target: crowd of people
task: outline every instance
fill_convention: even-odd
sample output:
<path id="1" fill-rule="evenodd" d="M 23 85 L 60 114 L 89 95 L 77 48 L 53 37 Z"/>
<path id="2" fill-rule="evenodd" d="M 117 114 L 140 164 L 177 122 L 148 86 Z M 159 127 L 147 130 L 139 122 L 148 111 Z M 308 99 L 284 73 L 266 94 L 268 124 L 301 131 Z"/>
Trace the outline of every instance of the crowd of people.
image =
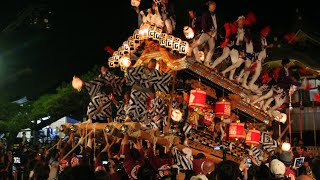
<path id="1" fill-rule="evenodd" d="M 86 139 L 86 133 L 84 129 L 79 132 L 75 133 L 70 131 L 67 139 L 59 139 L 56 145 L 51 148 L 39 145 L 37 146 L 26 144 L 17 149 L 0 147 L 0 179 L 27 179 L 42 180 L 46 179 L 51 180 L 80 180 L 84 179 L 89 180 L 101 180 L 112 179 L 116 180 L 135 179 L 146 179 L 150 180 L 163 179 L 185 179 L 198 180 L 215 179 L 219 180 L 224 179 L 244 179 L 270 180 L 275 179 L 282 180 L 286 179 L 291 180 L 297 179 L 304 180 L 316 180 L 320 178 L 320 171 L 319 166 L 320 160 L 320 156 L 312 157 L 303 146 L 297 146 L 288 151 L 275 150 L 277 151 L 269 157 L 265 156 L 261 159 L 261 163 L 257 163 L 254 157 L 250 154 L 242 160 L 240 164 L 226 159 L 217 164 L 201 152 L 195 155 L 191 155 L 191 149 L 185 147 L 179 152 L 174 146 L 168 149 L 159 145 L 155 145 L 151 142 L 140 140 L 132 141 L 126 132 L 121 139 L 104 132 L 104 137 L 99 139 L 93 133 Z M 300 162 L 295 162 L 295 158 L 300 158 L 304 156 L 304 161 Z M 184 162 L 180 164 L 176 162 Z"/>

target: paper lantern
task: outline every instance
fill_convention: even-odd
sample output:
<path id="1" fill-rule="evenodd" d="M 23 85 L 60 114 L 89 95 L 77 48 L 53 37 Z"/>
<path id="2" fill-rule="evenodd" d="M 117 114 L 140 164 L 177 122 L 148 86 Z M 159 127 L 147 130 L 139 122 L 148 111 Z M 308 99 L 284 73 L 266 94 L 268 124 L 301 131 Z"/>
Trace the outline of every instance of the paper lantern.
<path id="1" fill-rule="evenodd" d="M 152 25 L 150 25 L 148 32 L 148 37 L 149 39 L 153 39 L 155 35 L 156 27 L 153 23 Z"/>
<path id="2" fill-rule="evenodd" d="M 203 121 L 205 125 L 210 126 L 212 123 L 213 118 L 214 120 L 214 114 L 209 112 L 205 112 L 204 116 L 204 120 Z"/>
<path id="3" fill-rule="evenodd" d="M 170 35 L 168 35 L 166 39 L 166 43 L 165 47 L 170 49 L 174 48 L 173 47 L 174 36 Z"/>
<path id="4" fill-rule="evenodd" d="M 215 112 L 216 116 L 222 119 L 230 117 L 231 113 L 231 106 L 230 102 L 227 101 L 223 99 L 224 100 L 216 102 L 215 108 Z"/>
<path id="5" fill-rule="evenodd" d="M 184 34 L 187 39 L 191 39 L 194 38 L 194 32 L 192 28 L 188 26 L 185 26 L 183 30 Z"/>
<path id="6" fill-rule="evenodd" d="M 182 41 L 180 44 L 180 46 L 179 53 L 182 54 L 187 54 L 189 49 L 189 43 L 186 41 Z"/>
<path id="7" fill-rule="evenodd" d="M 229 128 L 229 137 L 232 138 L 244 138 L 244 123 L 230 123 Z"/>
<path id="8" fill-rule="evenodd" d="M 75 89 L 79 91 L 81 91 L 83 85 L 83 81 L 79 78 L 75 76 L 74 75 L 72 82 L 72 87 Z"/>
<path id="9" fill-rule="evenodd" d="M 182 112 L 178 109 L 174 109 L 171 114 L 171 118 L 173 121 L 180 122 L 182 119 Z"/>
<path id="10" fill-rule="evenodd" d="M 160 40 L 160 36 L 162 32 L 162 28 L 160 27 L 156 27 L 153 40 L 158 41 Z"/>
<path id="11" fill-rule="evenodd" d="M 248 145 L 259 145 L 260 143 L 260 131 L 253 129 L 254 130 L 249 130 L 246 137 L 245 143 Z"/>
<path id="12" fill-rule="evenodd" d="M 119 63 L 122 68 L 126 68 L 130 67 L 131 63 L 130 56 L 129 55 L 125 55 L 121 57 L 119 61 Z"/>
<path id="13" fill-rule="evenodd" d="M 121 47 L 123 46 L 119 47 L 117 51 L 120 57 L 122 57 L 125 53 L 123 47 Z"/>
<path id="14" fill-rule="evenodd" d="M 114 62 L 113 57 L 110 57 L 108 60 L 108 64 L 110 68 L 115 68 L 116 66 Z"/>
<path id="15" fill-rule="evenodd" d="M 112 59 L 112 61 L 109 61 L 109 66 L 111 62 L 113 68 L 114 67 L 119 67 L 119 62 L 120 56 L 116 55 L 111 57 Z"/>
<path id="16" fill-rule="evenodd" d="M 142 0 L 131 0 L 131 6 L 138 7 L 140 5 L 140 1 Z"/>
<path id="17" fill-rule="evenodd" d="M 133 34 L 133 36 L 135 43 L 139 43 L 140 41 L 140 33 L 139 35 L 140 30 L 138 29 L 136 29 Z"/>
<path id="18" fill-rule="evenodd" d="M 291 146 L 290 143 L 286 142 L 285 142 L 283 143 L 282 144 L 282 148 L 281 146 L 282 151 L 290 151 Z"/>
<path id="19" fill-rule="evenodd" d="M 172 50 L 177 51 L 179 51 L 181 41 L 183 41 L 179 38 L 175 38 L 173 41 L 173 43 Z"/>
<path id="20" fill-rule="evenodd" d="M 131 36 L 128 38 L 128 42 L 129 48 L 131 51 L 136 49 L 135 44 L 135 42 L 133 36 Z"/>
<path id="21" fill-rule="evenodd" d="M 150 25 L 146 23 L 142 24 L 140 27 L 139 34 L 140 40 L 143 40 L 148 38 L 148 34 Z"/>
<path id="22" fill-rule="evenodd" d="M 191 90 L 190 92 L 189 103 L 189 107 L 194 107 L 192 108 L 199 107 L 204 107 L 206 102 L 206 93 L 205 91 L 197 90 Z"/>
<path id="23" fill-rule="evenodd" d="M 159 41 L 160 46 L 165 47 L 166 45 L 166 40 L 168 35 L 165 33 L 161 33 L 159 38 L 160 42 Z"/>
<path id="24" fill-rule="evenodd" d="M 128 54 L 130 52 L 130 48 L 129 43 L 128 41 L 124 41 L 122 45 L 122 46 L 124 53 L 124 54 Z"/>

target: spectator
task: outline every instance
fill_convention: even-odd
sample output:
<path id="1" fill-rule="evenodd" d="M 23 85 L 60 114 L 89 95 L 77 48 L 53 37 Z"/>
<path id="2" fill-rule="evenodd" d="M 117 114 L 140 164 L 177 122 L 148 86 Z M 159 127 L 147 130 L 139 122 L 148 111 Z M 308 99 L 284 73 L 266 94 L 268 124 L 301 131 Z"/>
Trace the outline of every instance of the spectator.
<path id="1" fill-rule="evenodd" d="M 95 172 L 95 179 L 98 180 L 110 180 L 110 177 L 108 173 L 104 170 L 99 170 Z"/>
<path id="2" fill-rule="evenodd" d="M 129 137 L 127 133 L 125 133 L 121 145 L 121 155 L 125 156 L 124 157 L 123 164 L 125 171 L 129 177 L 130 180 L 138 179 L 137 178 L 137 174 L 139 170 L 139 168 L 143 166 L 145 160 L 144 153 L 143 148 L 142 150 L 142 145 L 140 142 L 140 140 L 135 143 L 136 148 L 131 148 L 130 150 L 128 139 Z"/>
<path id="3" fill-rule="evenodd" d="M 49 178 L 50 169 L 48 165 L 44 162 L 37 162 L 37 163 L 34 168 L 33 173 L 32 179 L 37 180 L 44 180 Z"/>
<path id="4" fill-rule="evenodd" d="M 216 175 L 216 179 L 219 180 L 236 179 L 240 176 L 240 172 L 238 164 L 235 163 L 235 162 L 227 160 L 228 161 L 223 161 L 218 164 L 217 165 L 215 173 Z M 240 169 L 243 170 L 245 169 Z"/>
<path id="5" fill-rule="evenodd" d="M 309 153 L 307 151 L 306 147 L 301 146 L 297 146 L 296 148 L 296 152 L 295 156 L 296 158 L 299 157 L 306 157 L 304 158 L 310 157 Z"/>
<path id="6" fill-rule="evenodd" d="M 71 170 L 71 179 L 69 180 L 95 180 L 95 175 L 92 169 L 88 166 L 83 165 L 79 165 L 79 166 L 72 167 Z"/>
<path id="7" fill-rule="evenodd" d="M 193 164 L 193 169 L 195 173 L 195 175 L 202 174 L 203 172 L 203 167 L 204 163 L 206 160 L 206 156 L 202 153 L 198 153 L 195 157 L 194 155 Z"/>
<path id="8" fill-rule="evenodd" d="M 292 154 L 289 152 L 284 152 L 279 155 L 279 160 L 284 163 L 286 167 L 285 176 L 290 178 L 290 180 L 295 180 L 296 176 L 295 172 L 291 169 L 292 162 L 293 158 Z"/>
<path id="9" fill-rule="evenodd" d="M 270 163 L 270 169 L 273 174 L 274 174 L 276 180 L 284 180 L 288 178 L 285 178 L 286 167 L 282 162 L 277 159 L 273 159 Z"/>
<path id="10" fill-rule="evenodd" d="M 183 120 L 187 120 L 188 118 L 189 111 L 188 107 L 188 103 L 184 100 L 184 93 L 182 91 L 178 91 L 176 94 L 175 98 L 174 99 L 173 108 L 179 109 L 182 113 L 183 117 L 182 116 Z"/>

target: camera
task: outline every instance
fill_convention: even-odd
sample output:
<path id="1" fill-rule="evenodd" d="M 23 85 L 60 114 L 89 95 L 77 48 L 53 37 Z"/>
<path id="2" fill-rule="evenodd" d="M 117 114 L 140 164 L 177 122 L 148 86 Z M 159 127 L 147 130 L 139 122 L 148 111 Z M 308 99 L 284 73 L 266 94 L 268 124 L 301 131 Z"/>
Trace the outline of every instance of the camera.
<path id="1" fill-rule="evenodd" d="M 21 162 L 21 161 L 20 157 L 14 157 L 13 160 L 14 160 L 14 164 L 20 164 Z"/>
<path id="2" fill-rule="evenodd" d="M 103 166 L 104 165 L 106 165 L 110 162 L 106 161 L 102 161 Z"/>
<path id="3" fill-rule="evenodd" d="M 252 166 L 252 162 L 250 158 L 248 158 L 247 157 L 246 162 L 247 167 L 251 167 Z"/>

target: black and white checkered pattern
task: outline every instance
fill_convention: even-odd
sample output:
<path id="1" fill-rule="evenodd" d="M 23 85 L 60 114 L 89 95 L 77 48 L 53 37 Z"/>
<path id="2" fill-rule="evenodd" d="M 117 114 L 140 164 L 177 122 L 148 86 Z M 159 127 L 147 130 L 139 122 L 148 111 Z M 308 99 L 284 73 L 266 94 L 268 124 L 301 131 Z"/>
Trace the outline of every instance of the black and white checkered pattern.
<path id="1" fill-rule="evenodd" d="M 185 134 L 186 135 L 191 133 L 193 128 L 193 127 L 190 123 L 186 122 L 185 121 L 183 128 L 182 127 L 183 134 Z"/>
<path id="2" fill-rule="evenodd" d="M 100 91 L 102 87 L 107 85 L 112 87 L 112 91 L 114 95 L 119 96 L 121 95 L 122 91 L 122 85 L 121 81 L 124 79 L 121 77 L 119 77 L 114 75 L 109 72 L 108 71 L 105 75 L 101 75 L 97 78 L 93 80 L 89 81 L 85 83 L 85 86 L 91 99 Z"/>
<path id="3" fill-rule="evenodd" d="M 131 91 L 129 104 L 128 106 L 128 110 L 126 111 L 126 115 L 130 116 L 132 120 L 133 121 L 137 121 L 144 122 L 147 118 L 147 101 L 146 103 L 147 97 L 147 93 L 141 91 L 133 88 Z"/>
<path id="4" fill-rule="evenodd" d="M 119 103 L 118 101 L 116 116 L 115 121 L 121 123 L 123 123 L 125 121 L 127 108 L 128 105 L 126 106 L 124 101 L 120 101 Z"/>
<path id="5" fill-rule="evenodd" d="M 180 169 L 185 170 L 193 170 L 192 155 L 190 156 L 192 157 L 187 156 L 182 152 L 177 149 L 178 148 L 173 147 L 174 153 L 173 152 L 174 162 Z"/>
<path id="6" fill-rule="evenodd" d="M 97 78 L 88 82 L 85 82 L 85 86 L 91 99 L 97 95 L 100 91 L 102 86 L 108 83 L 106 79 L 102 78 L 98 77 L 100 78 Z"/>
<path id="7" fill-rule="evenodd" d="M 127 81 L 127 85 L 132 86 L 136 84 L 137 85 L 143 88 L 147 88 L 152 87 L 157 91 L 166 92 L 164 93 L 169 93 L 169 82 L 171 78 L 171 74 L 169 73 L 163 73 L 157 70 L 155 70 L 149 71 L 146 66 L 141 66 L 129 69 L 126 75 Z"/>
<path id="8" fill-rule="evenodd" d="M 134 87 L 131 92 L 129 105 L 127 114 L 131 114 L 133 120 L 136 120 L 141 122 L 146 120 L 148 112 L 146 106 L 147 94 L 144 90 L 153 86 L 156 91 L 160 91 L 168 93 L 169 91 L 169 82 L 171 78 L 171 74 L 163 73 L 157 70 L 149 71 L 146 66 L 141 66 L 137 67 L 128 69 L 126 76 L 127 80 L 127 85 Z M 159 114 L 163 113 L 163 109 L 158 109 L 157 112 Z M 135 89 L 135 86 L 140 87 Z"/>
<path id="9" fill-rule="evenodd" d="M 260 138 L 260 144 L 261 144 L 263 149 L 268 152 L 270 153 L 271 152 L 275 151 L 276 147 L 277 148 L 279 144 L 276 140 L 273 140 L 271 136 L 266 132 L 262 132 Z"/>
<path id="10" fill-rule="evenodd" d="M 111 102 L 110 97 L 104 94 L 99 93 L 95 96 L 94 96 L 88 106 L 87 113 L 87 115 L 92 115 L 93 120 L 94 119 L 98 119 L 100 120 L 112 117 L 111 104 Z"/>
<path id="11" fill-rule="evenodd" d="M 166 125 L 167 114 L 167 110 L 165 105 L 165 101 L 160 97 L 158 96 L 153 99 L 152 99 L 150 103 L 150 107 L 148 110 L 148 121 L 151 123 L 152 127 L 156 128 L 161 129 Z M 153 120 L 152 119 L 156 116 L 157 116 L 160 115 L 160 117 L 156 122 Z"/>

